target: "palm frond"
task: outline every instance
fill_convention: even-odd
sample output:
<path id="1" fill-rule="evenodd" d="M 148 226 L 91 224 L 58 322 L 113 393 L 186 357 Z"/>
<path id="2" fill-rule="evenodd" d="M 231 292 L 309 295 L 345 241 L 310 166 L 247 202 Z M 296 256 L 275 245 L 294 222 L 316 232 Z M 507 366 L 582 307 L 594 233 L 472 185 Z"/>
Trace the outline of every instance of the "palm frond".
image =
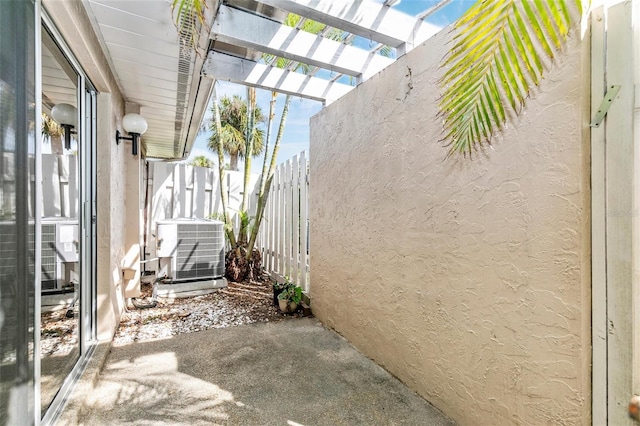
<path id="1" fill-rule="evenodd" d="M 187 18 L 191 19 L 195 17 L 200 24 L 206 25 L 205 14 L 205 9 L 208 7 L 205 0 L 173 0 L 171 7 L 175 26 L 180 29 L 183 20 Z"/>
<path id="2" fill-rule="evenodd" d="M 381 48 L 378 51 L 379 54 L 384 57 L 391 58 L 395 59 L 395 55 L 396 53 L 395 48 L 390 47 L 385 45 Z"/>
<path id="3" fill-rule="evenodd" d="M 207 157 L 203 155 L 199 155 L 195 157 L 194 157 L 190 163 L 189 164 L 193 166 L 207 168 L 213 168 L 213 162 Z"/>
<path id="4" fill-rule="evenodd" d="M 487 0 L 476 2 L 454 25 L 456 33 L 452 41 L 453 45 L 442 66 L 449 67 L 439 82 L 443 90 L 439 105 L 441 113 L 444 117 L 444 139 L 449 147 L 448 156 L 455 153 L 470 154 L 480 145 L 491 142 L 491 137 L 504 126 L 508 118 L 519 113 L 530 93 L 532 87 L 539 85 L 545 71 L 544 62 L 554 59 L 556 53 L 566 41 L 571 27 L 579 18 L 582 9 L 581 0 Z"/>
<path id="5" fill-rule="evenodd" d="M 207 6 L 206 0 L 172 0 L 171 6 L 173 22 L 179 34 L 180 42 L 185 45 L 190 45 L 199 55 L 198 48 L 199 37 L 200 35 L 198 25 L 208 28 L 205 13 Z"/>
<path id="6" fill-rule="evenodd" d="M 224 153 L 230 155 L 237 155 L 243 158 L 245 154 L 246 134 L 248 123 L 248 114 L 247 103 L 239 94 L 232 97 L 224 96 L 218 100 L 217 108 L 212 105 L 212 112 L 217 109 L 220 120 L 220 134 Z M 264 130 L 255 126 L 252 133 L 253 144 L 252 156 L 257 156 L 261 154 L 264 148 L 263 140 Z M 218 128 L 216 122 L 212 120 L 208 122 L 210 134 L 208 141 L 208 147 L 212 152 L 217 152 L 218 140 Z M 264 123 L 266 119 L 260 106 L 255 106 L 253 113 L 255 123 Z"/>
<path id="7" fill-rule="evenodd" d="M 43 137 L 48 138 L 53 138 L 57 137 L 60 138 L 64 136 L 64 130 L 61 125 L 52 118 L 43 112 L 42 115 L 42 127 L 41 132 Z"/>

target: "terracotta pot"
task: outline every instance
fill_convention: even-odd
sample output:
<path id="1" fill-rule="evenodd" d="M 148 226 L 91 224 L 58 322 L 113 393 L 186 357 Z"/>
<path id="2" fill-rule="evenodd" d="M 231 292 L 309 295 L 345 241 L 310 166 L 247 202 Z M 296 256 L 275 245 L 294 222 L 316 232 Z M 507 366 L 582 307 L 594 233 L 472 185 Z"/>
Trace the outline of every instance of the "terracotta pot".
<path id="1" fill-rule="evenodd" d="M 280 310 L 284 313 L 287 313 L 289 308 L 289 305 L 288 300 L 284 299 L 278 299 L 278 302 Z"/>
<path id="2" fill-rule="evenodd" d="M 293 313 L 294 312 L 297 310 L 298 304 L 294 302 L 289 302 L 289 312 Z"/>

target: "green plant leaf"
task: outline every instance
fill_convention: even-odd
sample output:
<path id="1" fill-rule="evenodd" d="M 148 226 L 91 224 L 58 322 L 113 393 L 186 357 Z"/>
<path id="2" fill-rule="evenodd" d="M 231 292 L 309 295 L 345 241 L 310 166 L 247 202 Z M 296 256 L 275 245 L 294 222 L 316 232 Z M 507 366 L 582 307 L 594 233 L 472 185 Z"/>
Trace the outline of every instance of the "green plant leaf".
<path id="1" fill-rule="evenodd" d="M 581 0 L 484 0 L 476 3 L 454 24 L 455 34 L 452 40 L 452 46 L 442 65 L 446 70 L 439 82 L 443 92 L 439 104 L 440 112 L 444 117 L 443 139 L 449 148 L 448 156 L 457 153 L 468 154 L 484 143 L 490 143 L 493 135 L 501 130 L 509 117 L 519 114 L 527 99 L 533 86 L 539 85 L 545 71 L 543 64 L 545 60 L 553 60 L 556 53 L 566 41 L 571 27 L 578 21 L 582 9 Z"/>
<path id="2" fill-rule="evenodd" d="M 199 56 L 198 45 L 200 35 L 198 23 L 202 27 L 209 28 L 206 20 L 205 11 L 207 7 L 206 0 L 172 0 L 171 6 L 174 25 L 178 31 L 181 43 L 186 43 L 190 45 Z"/>

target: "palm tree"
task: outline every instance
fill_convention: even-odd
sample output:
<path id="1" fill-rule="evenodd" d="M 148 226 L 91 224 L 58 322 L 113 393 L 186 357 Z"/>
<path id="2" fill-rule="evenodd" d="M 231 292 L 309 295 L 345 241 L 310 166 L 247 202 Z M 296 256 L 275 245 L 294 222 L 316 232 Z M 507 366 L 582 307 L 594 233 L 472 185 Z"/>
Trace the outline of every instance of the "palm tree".
<path id="1" fill-rule="evenodd" d="M 223 194 L 223 215 L 226 225 L 225 227 L 232 249 L 227 256 L 226 275 L 233 281 L 241 281 L 247 276 L 251 279 L 261 268 L 260 254 L 254 248 L 263 217 L 270 188 L 277 162 L 277 156 L 282 139 L 292 96 L 286 95 L 277 135 L 270 156 L 269 150 L 272 134 L 271 130 L 275 115 L 277 92 L 272 92 L 269 114 L 267 118 L 267 132 L 264 147 L 265 152 L 258 195 L 256 214 L 251 228 L 249 228 L 248 203 L 248 173 L 250 169 L 250 159 L 245 160 L 245 188 L 240 213 L 241 223 L 237 238 L 234 234 L 226 210 L 227 202 L 224 198 L 224 188 L 220 187 Z M 255 115 L 246 113 L 247 103 L 233 105 L 231 100 L 223 98 L 220 103 L 214 102 L 213 111 L 213 121 L 210 127 L 213 133 L 208 146 L 221 157 L 220 149 L 225 147 L 225 139 L 231 139 L 238 146 L 245 144 L 245 150 L 257 151 L 256 146 L 251 149 L 251 144 L 262 144 L 262 140 L 257 138 L 248 139 L 243 135 L 254 132 L 253 120 L 241 120 L 242 126 L 234 126 L 236 132 L 226 126 L 240 121 L 232 120 L 233 116 L 255 117 L 255 122 L 261 121 L 257 117 L 263 117 L 255 103 L 255 89 L 251 88 L 248 91 L 249 108 L 256 111 Z M 309 65 L 265 54 L 262 60 L 274 66 L 307 73 L 312 69 Z M 327 26 L 310 20 L 303 22 L 302 30 L 317 34 Z M 342 31 L 331 29 L 324 35 L 338 41 L 345 37 Z M 290 13 L 285 21 L 285 25 L 296 26 L 301 17 Z M 220 182 L 224 181 L 224 169 L 220 167 Z M 242 114 L 230 113 L 242 109 Z"/>
<path id="2" fill-rule="evenodd" d="M 220 99 L 218 107 L 220 112 L 221 126 L 221 131 L 220 136 L 223 143 L 223 152 L 230 156 L 230 164 L 231 170 L 238 170 L 238 158 L 244 158 L 247 142 L 246 136 L 249 123 L 247 111 L 247 102 L 237 95 L 230 98 L 226 96 Z M 264 148 L 263 144 L 264 134 L 263 130 L 252 126 L 252 132 L 253 136 L 251 141 L 253 145 L 252 156 L 257 156 L 261 154 Z M 217 127 L 213 121 L 210 121 L 209 126 L 212 133 L 209 139 L 208 146 L 213 152 L 217 152 L 217 139 L 219 136 Z M 264 122 L 265 119 L 260 108 L 255 107 L 252 114 L 254 122 Z"/>
<path id="3" fill-rule="evenodd" d="M 291 100 L 291 96 L 287 94 L 285 100 L 277 134 L 270 160 L 265 155 L 262 170 L 255 218 L 247 248 L 246 259 L 248 266 L 248 272 L 252 273 L 254 255 L 253 251 L 263 218 L 266 205 L 277 162 L 277 157 L 281 141 L 283 136 Z M 312 71 L 312 67 L 304 63 L 297 63 L 288 59 L 264 53 L 263 60 L 268 63 L 279 68 L 297 71 L 307 74 Z M 275 116 L 275 108 L 278 93 L 273 91 L 268 119 L 266 145 L 267 155 L 270 141 L 272 124 Z M 318 34 L 324 31 L 327 25 L 308 19 L 302 23 L 301 30 L 314 34 Z M 344 41 L 347 33 L 338 29 L 330 28 L 323 37 L 337 41 Z M 290 12 L 283 24 L 292 27 L 297 27 L 302 17 Z M 384 49 L 384 53 L 390 54 L 390 50 Z"/>
<path id="4" fill-rule="evenodd" d="M 190 164 L 191 165 L 197 167 L 209 168 L 213 168 L 213 162 L 207 157 L 203 155 L 199 155 L 199 156 L 194 157 Z"/>
<path id="5" fill-rule="evenodd" d="M 224 151 L 231 155 L 231 170 L 237 170 L 237 159 L 231 154 L 237 150 L 239 156 L 247 152 L 262 152 L 262 136 L 250 138 L 243 136 L 251 134 L 258 135 L 258 131 L 254 131 L 253 121 L 259 122 L 257 106 L 255 116 L 246 112 L 246 103 L 238 104 L 231 100 L 223 98 L 220 103 L 214 100 L 212 108 L 213 119 L 207 127 L 211 128 L 212 134 L 209 140 L 209 148 L 218 154 L 223 214 L 226 234 L 233 249 L 229 252 L 234 262 L 231 266 L 227 258 L 227 277 L 237 282 L 261 268 L 259 256 L 255 256 L 254 246 L 262 220 L 277 161 L 277 156 L 282 139 L 292 96 L 286 95 L 277 135 L 269 157 L 269 149 L 272 125 L 275 118 L 275 109 L 278 92 L 272 92 L 265 145 L 265 153 L 259 190 L 255 221 L 251 230 L 248 243 L 246 241 L 249 218 L 247 214 L 247 174 L 250 169 L 250 156 L 245 163 L 245 190 L 240 214 L 242 223 L 236 240 L 227 209 L 228 202 L 223 185 L 225 172 L 224 161 Z M 198 35 L 193 22 L 197 21 L 202 25 L 206 25 L 205 18 L 206 1 L 202 0 L 173 0 L 172 7 L 175 24 L 180 34 L 190 33 L 193 44 L 197 45 L 196 39 Z M 265 54 L 262 59 L 270 65 L 304 73 L 311 72 L 311 67 L 307 64 L 294 62 L 286 59 Z M 302 24 L 300 29 L 313 34 L 319 34 L 325 30 L 327 25 L 307 19 Z M 344 42 L 347 34 L 341 30 L 330 28 L 323 37 Z M 294 14 L 289 14 L 285 20 L 284 24 L 295 28 L 302 18 Z M 251 89 L 248 94 L 250 108 L 255 105 L 255 89 Z M 391 56 L 391 50 L 385 47 L 380 51 L 386 56 Z M 236 119 L 249 116 L 250 120 Z M 230 271 L 236 272 L 233 276 L 228 275 Z M 213 97 L 216 97 L 214 86 Z"/>
<path id="6" fill-rule="evenodd" d="M 238 237 L 232 245 L 234 249 L 229 254 L 226 267 L 227 277 L 233 281 L 242 281 L 247 275 L 250 279 L 261 269 L 261 261 L 259 252 L 254 249 L 256 240 L 262 221 L 277 162 L 277 157 L 284 132 L 292 95 L 285 95 L 284 105 L 275 141 L 270 156 L 269 150 L 272 134 L 271 130 L 275 117 L 276 102 L 278 93 L 273 91 L 267 123 L 267 130 L 264 156 L 255 217 L 249 235 L 249 241 L 246 240 L 249 227 L 249 218 L 247 213 L 248 173 L 250 163 L 245 162 L 245 187 L 242 206 L 240 211 L 241 223 Z M 309 73 L 313 68 L 307 64 L 300 63 L 284 58 L 268 54 L 264 54 L 262 59 L 267 63 L 276 67 L 304 73 Z M 305 20 L 300 29 L 313 34 L 318 34 L 326 29 L 326 25 L 312 20 Z M 323 37 L 338 41 L 344 41 L 346 33 L 340 30 L 331 28 Z M 290 13 L 285 20 L 284 24 L 295 28 L 302 18 L 298 15 Z M 248 93 L 249 105 L 255 105 L 255 89 L 251 88 Z M 390 49 L 383 49 L 383 54 L 391 54 Z M 253 128 L 250 123 L 249 129 Z"/>
<path id="7" fill-rule="evenodd" d="M 214 140 L 215 146 L 214 150 L 218 156 L 219 186 L 223 213 L 224 229 L 231 247 L 236 247 L 236 241 L 233 231 L 233 227 L 228 212 L 228 194 L 225 187 L 225 174 L 227 168 L 224 161 L 224 153 L 223 138 L 219 137 Z M 214 85 L 212 93 L 213 101 L 212 111 L 213 113 L 212 124 L 215 128 L 216 134 L 222 135 L 222 128 L 220 110 Z"/>
<path id="8" fill-rule="evenodd" d="M 439 82 L 444 92 L 439 104 L 444 120 L 444 139 L 449 145 L 449 155 L 457 153 L 470 154 L 484 143 L 490 143 L 492 136 L 502 129 L 509 117 L 520 113 L 533 87 L 539 84 L 545 73 L 545 61 L 553 60 L 556 53 L 565 42 L 572 26 L 578 21 L 582 13 L 581 0 L 479 0 L 461 17 L 454 23 L 455 34 L 450 51 L 442 66 L 449 68 Z"/>
<path id="9" fill-rule="evenodd" d="M 51 145 L 51 153 L 60 155 L 64 154 L 63 148 L 63 144 L 62 140 L 64 136 L 64 129 L 54 120 L 46 114 L 42 112 L 42 127 L 41 131 L 43 138 L 48 140 Z"/>

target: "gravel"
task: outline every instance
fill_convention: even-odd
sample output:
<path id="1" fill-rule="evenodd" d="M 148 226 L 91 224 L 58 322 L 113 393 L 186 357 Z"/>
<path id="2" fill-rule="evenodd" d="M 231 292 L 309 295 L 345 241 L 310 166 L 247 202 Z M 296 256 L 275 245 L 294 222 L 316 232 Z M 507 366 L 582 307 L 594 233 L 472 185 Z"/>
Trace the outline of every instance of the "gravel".
<path id="1" fill-rule="evenodd" d="M 66 318 L 67 309 L 65 309 L 47 313 L 43 313 L 41 317 L 41 333 L 40 344 L 41 356 L 65 355 L 71 352 L 77 346 L 78 340 L 78 318 Z M 78 315 L 77 308 L 75 314 Z"/>
<path id="2" fill-rule="evenodd" d="M 113 341 L 113 345 L 121 345 L 139 341 L 170 337 L 175 335 L 260 322 L 273 322 L 300 317 L 302 314 L 284 315 L 273 303 L 273 294 L 271 280 L 266 276 L 257 281 L 238 283 L 230 282 L 227 287 L 205 295 L 175 299 L 160 299 L 154 308 L 139 309 L 128 303 Z M 78 321 L 76 308 L 76 318 L 66 318 L 65 309 L 42 315 L 41 330 L 41 352 L 43 356 L 61 355 L 69 353 L 77 345 L 78 337 L 77 329 Z M 152 283 L 142 283 L 141 288 L 144 297 L 151 296 Z M 142 298 L 142 302 L 149 300 Z"/>
<path id="3" fill-rule="evenodd" d="M 236 283 L 230 282 L 227 287 L 206 295 L 177 299 L 159 299 L 156 307 L 145 309 L 136 309 L 131 306 L 123 315 L 113 343 L 119 345 L 145 340 L 170 337 L 175 335 L 253 323 L 279 321 L 300 316 L 299 314 L 285 315 L 273 304 L 273 294 L 270 280 L 264 278 L 259 281 Z M 143 296 L 151 294 L 152 284 L 142 284 Z"/>

